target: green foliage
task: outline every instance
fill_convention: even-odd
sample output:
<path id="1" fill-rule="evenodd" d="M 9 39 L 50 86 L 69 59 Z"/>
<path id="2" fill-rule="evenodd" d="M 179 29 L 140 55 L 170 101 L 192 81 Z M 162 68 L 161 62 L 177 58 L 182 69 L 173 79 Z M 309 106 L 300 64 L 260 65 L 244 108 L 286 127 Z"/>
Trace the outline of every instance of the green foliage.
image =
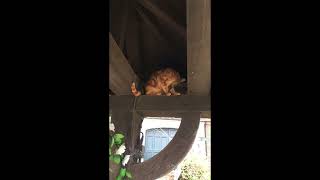
<path id="1" fill-rule="evenodd" d="M 130 172 L 126 171 L 126 176 L 131 179 L 132 179 L 132 176 Z"/>
<path id="2" fill-rule="evenodd" d="M 119 164 L 123 161 L 124 157 L 124 154 L 118 155 L 120 154 L 114 154 L 119 147 L 124 143 L 124 139 L 125 139 L 124 135 L 117 133 L 118 134 L 110 135 L 109 136 L 109 160 L 113 161 L 114 163 Z M 120 168 L 120 170 L 119 174 L 116 178 L 116 180 L 124 180 L 126 177 L 131 179 L 132 177 L 131 173 L 126 170 L 126 168 Z M 110 172 L 113 172 L 111 171 L 113 170 L 109 169 Z"/>
<path id="3" fill-rule="evenodd" d="M 124 141 L 124 135 L 118 133 L 113 136 L 114 140 L 114 144 L 118 145 L 119 147 Z"/>
<path id="4" fill-rule="evenodd" d="M 109 136 L 109 148 L 112 148 L 114 144 L 114 140 L 113 136 Z"/>
<path id="5" fill-rule="evenodd" d="M 116 180 L 123 180 L 123 177 L 119 175 L 116 177 Z"/>
<path id="6" fill-rule="evenodd" d="M 112 160 L 117 164 L 121 164 L 119 163 L 123 160 L 122 159 L 120 155 L 114 155 Z"/>
<path id="7" fill-rule="evenodd" d="M 119 175 L 123 177 L 125 177 L 126 173 L 126 169 L 124 168 L 120 168 L 120 174 Z"/>
<path id="8" fill-rule="evenodd" d="M 208 164 L 202 159 L 194 155 L 190 155 L 192 156 L 188 156 L 182 163 L 182 170 L 179 180 L 210 180 L 210 171 L 208 167 Z"/>

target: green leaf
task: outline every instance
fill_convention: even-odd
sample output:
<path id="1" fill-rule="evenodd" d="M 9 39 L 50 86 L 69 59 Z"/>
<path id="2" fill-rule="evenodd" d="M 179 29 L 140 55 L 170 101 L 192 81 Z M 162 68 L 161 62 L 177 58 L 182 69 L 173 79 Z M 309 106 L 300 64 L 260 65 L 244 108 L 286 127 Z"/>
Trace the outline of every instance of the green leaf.
<path id="1" fill-rule="evenodd" d="M 119 176 L 124 177 L 125 177 L 126 173 L 126 169 L 125 168 L 121 168 L 120 171 L 120 172 Z"/>
<path id="2" fill-rule="evenodd" d="M 114 138 L 114 144 L 119 145 L 121 145 L 124 141 L 124 135 L 123 135 L 119 133 L 118 133 L 116 134 L 115 134 L 113 138 Z"/>
<path id="3" fill-rule="evenodd" d="M 124 178 L 120 176 L 120 175 L 116 177 L 116 180 L 122 180 Z"/>
<path id="4" fill-rule="evenodd" d="M 132 179 L 132 174 L 130 172 L 126 171 L 126 176 L 131 179 Z"/>
<path id="5" fill-rule="evenodd" d="M 114 138 L 111 136 L 109 136 L 109 147 L 111 148 L 114 144 Z"/>
<path id="6" fill-rule="evenodd" d="M 111 155 L 109 156 L 109 160 L 113 160 L 113 157 L 115 156 Z"/>
<path id="7" fill-rule="evenodd" d="M 121 161 L 121 156 L 119 155 L 114 155 L 113 157 L 113 161 L 117 164 L 119 164 Z"/>

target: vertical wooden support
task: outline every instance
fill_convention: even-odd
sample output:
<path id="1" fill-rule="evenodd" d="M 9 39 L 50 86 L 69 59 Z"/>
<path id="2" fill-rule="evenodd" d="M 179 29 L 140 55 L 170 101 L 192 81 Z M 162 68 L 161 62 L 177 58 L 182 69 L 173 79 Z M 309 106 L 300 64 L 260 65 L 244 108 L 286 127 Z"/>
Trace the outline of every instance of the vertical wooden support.
<path id="1" fill-rule="evenodd" d="M 111 121 L 114 123 L 116 132 L 122 133 L 125 137 L 125 141 L 126 151 L 130 154 L 133 152 L 137 145 L 136 143 L 138 138 L 140 137 L 140 133 L 142 122 L 143 119 L 140 116 L 137 112 L 134 112 L 114 110 L 112 112 Z M 114 172 L 109 172 L 109 179 L 115 179 L 119 172 L 119 169 L 120 165 L 117 165 L 109 161 L 109 165 L 110 169 Z M 135 163 L 131 160 L 128 163 L 128 165 L 133 164 Z"/>
<path id="2" fill-rule="evenodd" d="M 187 0 L 187 55 L 188 89 L 188 94 L 197 95 L 210 95 L 211 85 L 211 0 Z"/>
<path id="3" fill-rule="evenodd" d="M 119 132 L 123 134 L 126 138 L 126 147 L 129 152 L 133 152 L 134 149 L 136 145 L 137 140 L 140 136 L 141 125 L 143 119 L 136 113 L 138 112 L 120 111 L 114 110 L 113 112 L 112 110 L 112 115 L 111 119 L 115 126 L 116 130 L 116 132 Z"/>

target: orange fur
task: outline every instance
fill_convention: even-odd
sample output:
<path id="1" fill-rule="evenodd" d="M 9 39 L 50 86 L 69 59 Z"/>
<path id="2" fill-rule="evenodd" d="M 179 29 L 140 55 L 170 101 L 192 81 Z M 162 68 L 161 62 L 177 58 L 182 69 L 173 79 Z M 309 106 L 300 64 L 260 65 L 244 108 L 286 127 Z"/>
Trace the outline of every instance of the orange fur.
<path id="1" fill-rule="evenodd" d="M 145 89 L 146 93 L 144 94 L 153 96 L 156 95 L 156 96 L 163 95 L 170 96 L 175 95 L 179 95 L 181 94 L 174 91 L 174 86 L 181 82 L 181 78 L 178 72 L 170 68 L 164 68 L 166 69 L 159 70 L 153 73 L 150 77 L 146 84 Z M 140 96 L 141 92 L 136 89 L 135 83 L 132 83 L 131 88 L 131 90 L 134 96 Z"/>

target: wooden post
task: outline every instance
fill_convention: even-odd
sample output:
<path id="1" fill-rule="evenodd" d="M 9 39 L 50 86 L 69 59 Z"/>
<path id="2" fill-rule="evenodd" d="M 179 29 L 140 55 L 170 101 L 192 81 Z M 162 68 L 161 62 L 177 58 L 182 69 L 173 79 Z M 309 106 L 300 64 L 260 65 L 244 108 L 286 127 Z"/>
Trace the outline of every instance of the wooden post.
<path id="1" fill-rule="evenodd" d="M 120 132 L 121 133 L 125 136 L 126 140 L 126 147 L 128 151 L 129 152 L 133 152 L 134 149 L 136 145 L 137 139 L 139 138 L 142 121 L 143 120 L 141 116 L 135 112 L 124 111 L 114 110 L 112 113 L 111 121 L 114 123 L 116 132 Z"/>
<path id="2" fill-rule="evenodd" d="M 188 83 L 188 94 L 197 95 L 209 95 L 211 90 L 211 26 L 211 0 L 187 0 L 187 61 Z"/>
<path id="3" fill-rule="evenodd" d="M 111 121 L 114 123 L 116 132 L 122 133 L 125 137 L 125 139 L 126 153 L 131 154 L 132 154 L 137 146 L 136 142 L 140 136 L 140 132 L 143 119 L 142 118 L 137 112 L 132 112 L 121 110 L 113 110 L 112 113 L 111 117 Z M 109 177 L 109 179 L 115 179 L 119 172 L 119 169 L 120 165 L 117 165 L 112 162 L 109 161 L 109 165 L 110 169 L 114 172 L 110 172 Z M 131 160 L 128 163 L 128 165 L 136 163 Z"/>

